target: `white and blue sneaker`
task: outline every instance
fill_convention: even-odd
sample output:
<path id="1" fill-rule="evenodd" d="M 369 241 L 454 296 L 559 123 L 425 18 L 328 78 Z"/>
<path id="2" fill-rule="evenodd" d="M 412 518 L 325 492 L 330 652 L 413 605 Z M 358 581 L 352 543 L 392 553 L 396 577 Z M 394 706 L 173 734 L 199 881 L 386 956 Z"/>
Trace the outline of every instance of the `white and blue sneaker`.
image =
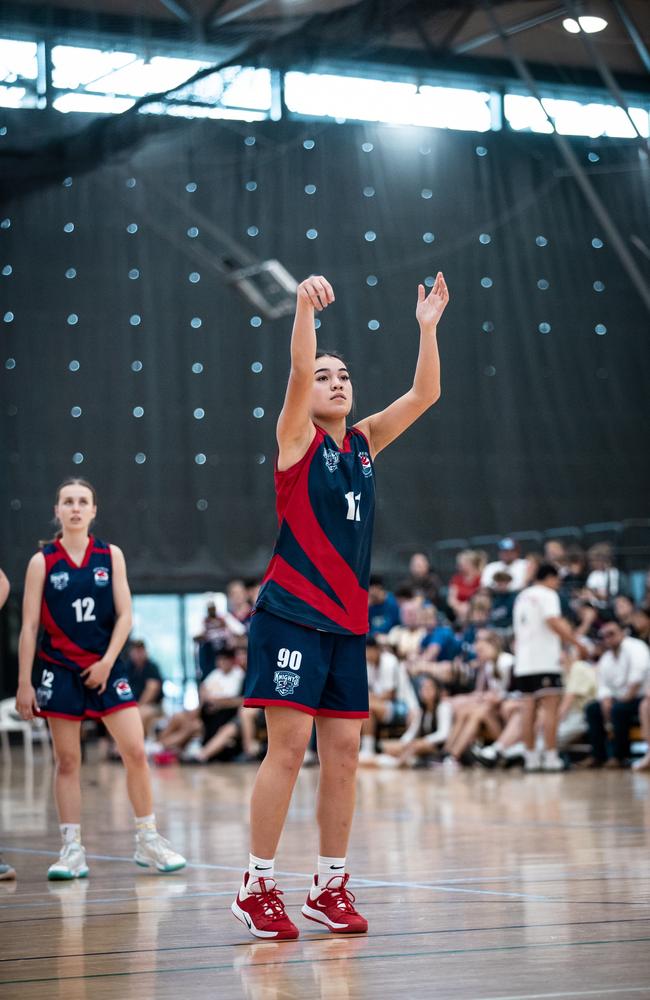
<path id="1" fill-rule="evenodd" d="M 155 867 L 158 871 L 166 873 L 174 872 L 186 867 L 186 859 L 181 855 L 173 850 L 169 842 L 162 837 L 156 830 L 148 829 L 136 832 L 134 860 L 140 867 Z"/>
<path id="2" fill-rule="evenodd" d="M 49 867 L 47 875 L 48 880 L 70 880 L 78 878 L 86 878 L 90 872 L 86 863 L 85 850 L 79 841 L 73 840 L 64 844 L 60 853 L 59 859 Z"/>

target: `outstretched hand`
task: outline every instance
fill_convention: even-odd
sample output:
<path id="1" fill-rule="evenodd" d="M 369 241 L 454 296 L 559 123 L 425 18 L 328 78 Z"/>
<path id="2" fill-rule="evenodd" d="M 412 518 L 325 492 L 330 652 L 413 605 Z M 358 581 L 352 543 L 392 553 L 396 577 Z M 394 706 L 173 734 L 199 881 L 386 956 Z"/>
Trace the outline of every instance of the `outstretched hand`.
<path id="1" fill-rule="evenodd" d="M 449 301 L 449 293 L 442 272 L 438 272 L 434 285 L 430 293 L 426 296 L 424 284 L 418 284 L 418 300 L 416 308 L 416 317 L 421 327 L 428 328 L 436 327 Z"/>
<path id="2" fill-rule="evenodd" d="M 297 294 L 298 301 L 311 305 L 316 310 L 320 312 L 329 305 L 334 302 L 335 298 L 333 288 L 326 278 L 321 275 L 313 275 L 299 283 Z"/>

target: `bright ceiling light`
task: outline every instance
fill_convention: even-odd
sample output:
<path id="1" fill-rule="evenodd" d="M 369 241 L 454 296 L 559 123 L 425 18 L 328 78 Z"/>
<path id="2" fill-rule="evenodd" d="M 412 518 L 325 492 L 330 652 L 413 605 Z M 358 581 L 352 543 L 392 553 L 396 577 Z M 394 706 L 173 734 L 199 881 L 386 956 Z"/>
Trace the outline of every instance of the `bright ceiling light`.
<path id="1" fill-rule="evenodd" d="M 586 33 L 594 33 L 602 31 L 606 28 L 608 23 L 605 19 L 595 16 L 580 16 L 577 21 L 571 17 L 563 20 L 563 26 L 567 32 L 576 34 L 583 30 Z"/>

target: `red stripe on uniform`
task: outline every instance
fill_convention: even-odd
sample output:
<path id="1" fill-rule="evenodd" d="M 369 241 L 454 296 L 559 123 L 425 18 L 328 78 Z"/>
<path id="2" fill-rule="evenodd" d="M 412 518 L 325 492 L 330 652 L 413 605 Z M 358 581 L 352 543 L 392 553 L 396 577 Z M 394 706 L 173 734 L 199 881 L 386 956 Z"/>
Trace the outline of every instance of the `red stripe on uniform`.
<path id="1" fill-rule="evenodd" d="M 360 712 L 342 711 L 319 708 L 315 714 L 319 717 L 346 718 L 362 719 L 369 718 L 369 712 Z"/>
<path id="2" fill-rule="evenodd" d="M 76 645 L 62 630 L 54 619 L 47 605 L 45 598 L 43 597 L 41 609 L 41 622 L 50 639 L 52 648 L 59 651 L 67 658 L 84 669 L 90 666 L 102 657 L 98 654 L 84 649 Z"/>
<path id="3" fill-rule="evenodd" d="M 295 596 L 343 628 L 350 629 L 350 619 L 346 611 L 328 597 L 314 584 L 308 580 L 285 560 L 282 556 L 276 554 L 272 560 L 273 571 L 267 575 L 276 583 Z"/>
<path id="4" fill-rule="evenodd" d="M 243 704 L 244 707 L 264 707 L 283 706 L 292 708 L 308 714 L 314 718 L 317 714 L 317 710 L 307 706 L 292 701 L 258 698 L 245 698 Z"/>
<path id="5" fill-rule="evenodd" d="M 105 716 L 127 708 L 136 707 L 138 703 L 135 701 L 128 701 L 130 702 L 125 702 L 102 711 L 85 710 L 85 717 L 90 718 L 102 718 Z"/>

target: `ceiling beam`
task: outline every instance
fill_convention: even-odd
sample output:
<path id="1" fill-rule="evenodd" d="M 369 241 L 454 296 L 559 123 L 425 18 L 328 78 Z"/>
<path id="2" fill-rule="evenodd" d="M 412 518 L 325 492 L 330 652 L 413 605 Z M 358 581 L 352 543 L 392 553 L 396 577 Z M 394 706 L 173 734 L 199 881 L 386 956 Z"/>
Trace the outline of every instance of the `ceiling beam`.
<path id="1" fill-rule="evenodd" d="M 182 0 L 159 0 L 160 4 L 181 21 L 185 23 L 191 23 L 195 18 L 194 13 L 186 7 Z"/>
<path id="2" fill-rule="evenodd" d="M 210 22 L 210 28 L 219 27 L 245 16 L 269 2 L 266 0 L 249 0 L 240 6 L 220 16 L 218 15 Z"/>
<path id="3" fill-rule="evenodd" d="M 566 16 L 566 9 L 561 6 L 514 24 L 501 26 L 503 33 L 508 37 L 539 26 L 550 21 Z M 493 30 L 473 38 L 452 47 L 452 52 L 459 55 L 472 51 L 500 38 L 499 34 Z"/>
<path id="4" fill-rule="evenodd" d="M 646 70 L 650 73 L 650 53 L 639 30 L 622 0 L 611 0 L 614 7 L 630 38 Z"/>

